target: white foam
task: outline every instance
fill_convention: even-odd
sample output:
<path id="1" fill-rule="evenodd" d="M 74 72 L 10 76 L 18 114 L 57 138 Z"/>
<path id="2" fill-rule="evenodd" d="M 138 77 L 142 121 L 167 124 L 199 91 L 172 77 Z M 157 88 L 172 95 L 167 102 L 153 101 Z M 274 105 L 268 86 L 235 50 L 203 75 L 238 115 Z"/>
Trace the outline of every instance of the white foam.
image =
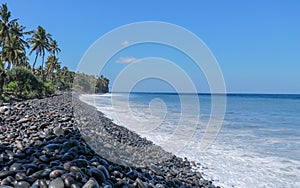
<path id="1" fill-rule="evenodd" d="M 197 146 L 200 137 L 192 140 L 184 150 L 176 154 L 182 157 L 187 157 L 191 160 L 201 163 L 202 168 L 200 170 L 204 175 L 205 178 L 214 180 L 215 184 L 224 187 L 287 187 L 300 187 L 300 163 L 299 161 L 277 156 L 269 156 L 257 153 L 250 150 L 244 145 L 237 140 L 229 140 L 233 138 L 233 134 L 243 137 L 247 137 L 254 138 L 252 134 L 248 132 L 243 132 L 243 129 L 236 132 L 229 132 L 221 134 L 221 139 L 218 139 L 211 148 L 204 152 L 197 151 Z M 89 95 L 81 96 L 80 99 L 85 102 L 96 107 L 109 118 L 113 119 L 114 122 L 123 126 L 127 126 L 118 121 L 118 118 L 116 114 L 116 109 L 113 109 L 111 105 L 108 101 L 110 101 L 112 94 L 107 94 L 103 95 Z M 164 131 L 139 132 L 140 135 L 154 142 L 155 144 L 160 145 L 172 134 L 172 122 L 168 122 L 169 124 L 164 125 L 165 127 Z M 147 119 L 146 109 L 143 109 L 143 106 L 139 106 L 138 112 L 134 114 L 140 120 L 152 120 Z M 125 117 L 129 116 L 128 112 L 119 106 L 117 113 Z M 281 142 L 281 139 L 270 139 L 265 141 L 271 143 Z M 168 151 L 172 150 L 172 144 L 168 147 L 163 148 Z M 173 143 L 174 147 L 177 144 L 175 139 Z M 193 120 L 189 123 L 195 123 Z M 197 131 L 204 131 L 200 129 Z"/>
<path id="2" fill-rule="evenodd" d="M 259 155 L 259 154 L 236 148 L 232 149 L 231 146 L 221 146 L 216 143 L 208 150 L 202 153 L 198 153 L 192 150 L 191 148 L 183 151 L 181 157 L 186 156 L 191 160 L 199 161 L 203 167 L 207 167 L 200 170 L 204 173 L 204 177 L 208 179 L 213 179 L 216 185 L 219 185 L 223 187 L 291 187 L 300 187 L 299 177 L 300 169 L 300 162 L 295 160 L 285 159 L 278 157 L 270 157 Z"/>

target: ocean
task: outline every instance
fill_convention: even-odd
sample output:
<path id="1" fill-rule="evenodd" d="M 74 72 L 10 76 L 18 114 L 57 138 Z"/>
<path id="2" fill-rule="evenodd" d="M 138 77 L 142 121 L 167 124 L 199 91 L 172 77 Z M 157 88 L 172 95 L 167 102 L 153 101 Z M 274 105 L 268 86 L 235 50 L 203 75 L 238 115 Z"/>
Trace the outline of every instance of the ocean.
<path id="1" fill-rule="evenodd" d="M 225 115 L 220 128 L 214 133 L 218 133 L 207 149 L 199 151 L 199 145 L 205 141 L 204 134 L 211 116 L 211 106 L 212 96 L 208 94 L 201 94 L 197 95 L 185 94 L 181 95 L 168 93 L 113 93 L 101 95 L 82 95 L 81 100 L 94 106 L 117 124 L 124 126 L 159 145 L 165 149 L 181 157 L 186 157 L 191 160 L 201 164 L 201 171 L 206 179 L 212 179 L 216 185 L 224 187 L 300 187 L 300 95 L 272 94 L 227 94 Z M 195 99 L 200 102 L 195 104 Z"/>

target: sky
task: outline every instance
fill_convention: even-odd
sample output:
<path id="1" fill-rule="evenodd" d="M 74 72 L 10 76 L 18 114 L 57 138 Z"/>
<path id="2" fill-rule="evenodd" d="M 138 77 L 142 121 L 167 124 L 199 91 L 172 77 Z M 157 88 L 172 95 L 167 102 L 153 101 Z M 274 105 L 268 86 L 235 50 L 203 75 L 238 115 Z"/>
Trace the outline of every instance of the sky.
<path id="1" fill-rule="evenodd" d="M 109 1 L 99 0 L 89 1 L 67 0 L 63 1 L 59 0 L 44 1 L 36 0 L 25 1 L 7 0 L 1 0 L 0 3 L 7 3 L 13 18 L 19 18 L 19 22 L 29 30 L 35 29 L 39 25 L 43 26 L 57 40 L 62 51 L 59 55 L 60 61 L 70 69 L 76 71 L 81 58 L 92 44 L 103 35 L 123 25 L 143 21 L 160 21 L 175 24 L 184 28 L 198 36 L 208 47 L 216 59 L 222 71 L 226 85 L 227 92 L 232 93 L 300 93 L 300 1 L 294 0 L 281 1 L 277 0 L 252 1 L 234 0 L 223 1 L 219 0 L 206 1 L 198 0 L 182 1 L 161 0 L 143 1 L 134 0 L 120 1 Z M 172 60 L 184 69 L 194 82 L 199 92 L 208 92 L 205 82 L 205 77 L 200 73 L 196 73 L 191 61 L 183 65 L 186 58 L 181 54 L 161 46 L 144 44 L 137 48 L 129 47 L 112 58 L 102 73 L 114 83 L 115 78 L 123 68 L 132 63 L 137 59 L 152 56 L 160 56 Z M 164 91 L 169 89 L 163 83 L 159 88 L 156 83 L 148 80 L 140 86 L 140 90 L 159 90 Z"/>

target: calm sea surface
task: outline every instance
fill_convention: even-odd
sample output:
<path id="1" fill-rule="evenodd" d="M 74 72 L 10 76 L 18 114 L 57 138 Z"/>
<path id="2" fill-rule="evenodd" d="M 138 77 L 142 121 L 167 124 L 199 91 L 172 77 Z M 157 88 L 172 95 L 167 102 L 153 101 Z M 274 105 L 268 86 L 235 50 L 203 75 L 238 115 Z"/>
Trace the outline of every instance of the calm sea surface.
<path id="1" fill-rule="evenodd" d="M 80 96 L 82 100 L 95 106 L 110 118 L 120 125 L 125 126 L 175 154 L 198 162 L 206 168 L 201 169 L 206 178 L 215 180 L 215 184 L 227 187 L 300 187 L 300 95 L 235 94 L 227 95 L 226 109 L 225 116 L 222 126 L 215 140 L 206 151 L 199 151 L 198 147 L 201 142 L 211 115 L 211 95 L 182 95 L 172 94 L 134 93 L 129 95 L 129 103 L 125 94 L 86 95 Z M 175 131 L 178 127 L 183 125 L 186 131 Z M 184 143 L 181 139 L 176 140 L 176 133 L 179 138 L 186 138 Z M 194 100 L 200 101 L 198 106 Z M 173 139 L 169 143 L 168 139 Z"/>

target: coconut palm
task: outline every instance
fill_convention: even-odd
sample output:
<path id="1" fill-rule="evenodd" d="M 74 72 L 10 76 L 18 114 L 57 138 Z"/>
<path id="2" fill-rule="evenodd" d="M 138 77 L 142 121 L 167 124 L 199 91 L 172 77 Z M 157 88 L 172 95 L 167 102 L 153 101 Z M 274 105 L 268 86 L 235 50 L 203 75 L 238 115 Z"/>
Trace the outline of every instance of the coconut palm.
<path id="1" fill-rule="evenodd" d="M 4 69 L 4 62 L 3 64 L 2 60 L 0 60 L 0 93 L 1 95 L 3 91 L 3 87 L 5 82 L 6 77 L 6 73 Z"/>
<path id="2" fill-rule="evenodd" d="M 61 78 L 64 80 L 66 78 L 69 71 L 67 67 L 66 66 L 62 67 L 62 68 L 60 72 Z"/>
<path id="3" fill-rule="evenodd" d="M 61 66 L 60 62 L 54 65 L 56 66 L 54 68 L 57 74 L 61 71 Z"/>
<path id="4" fill-rule="evenodd" d="M 51 54 L 55 57 L 57 53 L 61 51 L 61 49 L 59 48 L 56 40 L 51 40 L 50 45 L 50 50 L 49 50 Z"/>
<path id="5" fill-rule="evenodd" d="M 35 71 L 36 71 L 35 74 L 36 76 L 41 77 L 43 72 L 41 64 Z"/>
<path id="6" fill-rule="evenodd" d="M 13 25 L 17 22 L 17 19 L 10 19 L 11 15 L 11 13 L 12 12 L 8 11 L 7 4 L 2 4 L 2 6 L 0 8 L 0 44 L 2 48 L 1 55 L 1 57 L 4 62 L 7 61 L 4 55 L 4 47 L 9 43 L 11 36 L 12 29 L 11 31 L 11 29 Z M 8 67 L 10 67 L 9 64 Z"/>
<path id="7" fill-rule="evenodd" d="M 15 48 L 21 50 L 19 54 L 16 62 L 12 62 L 13 65 L 18 66 L 23 66 L 25 67 L 27 65 L 28 59 L 26 55 L 26 49 L 30 47 L 29 46 L 28 42 L 24 39 L 24 35 L 27 35 L 33 32 L 29 31 L 30 32 L 24 31 L 25 29 L 25 27 L 21 25 L 20 26 L 18 22 L 16 22 L 12 24 L 11 33 L 11 38 L 15 38 L 14 39 L 13 43 L 15 43 Z"/>
<path id="8" fill-rule="evenodd" d="M 57 71 L 58 66 L 60 69 L 60 61 L 59 63 L 58 58 L 53 55 L 50 55 L 47 60 L 46 63 L 46 67 L 45 74 L 49 79 L 50 73 L 51 75 L 54 71 L 58 72 Z"/>
<path id="9" fill-rule="evenodd" d="M 43 27 L 39 26 L 38 26 L 37 30 L 33 31 L 33 35 L 29 40 L 30 43 L 32 44 L 30 53 L 29 53 L 30 55 L 35 51 L 36 54 L 34 62 L 32 68 L 34 72 L 35 65 L 37 60 L 38 55 L 42 57 L 42 73 L 43 71 L 45 52 L 50 50 L 50 41 L 52 40 L 51 38 L 51 34 L 47 33 L 45 29 Z"/>
<path id="10" fill-rule="evenodd" d="M 8 62 L 8 69 L 12 68 L 11 67 L 11 65 L 18 66 L 19 66 L 23 65 L 23 61 L 25 56 L 26 56 L 26 52 L 24 46 L 22 45 L 20 40 L 15 36 L 11 36 L 10 39 L 10 41 L 6 43 L 5 44 L 4 49 L 3 47 L 2 51 L 6 61 Z"/>
<path id="11" fill-rule="evenodd" d="M 69 84 L 72 83 L 73 77 L 72 73 L 68 69 L 65 65 L 60 71 L 60 76 L 61 80 L 65 81 L 64 82 Z"/>
<path id="12" fill-rule="evenodd" d="M 29 62 L 29 58 L 25 55 L 24 57 L 23 55 L 22 61 L 21 59 L 20 65 L 27 68 L 27 69 L 31 70 L 31 66 Z"/>
<path id="13" fill-rule="evenodd" d="M 0 41 L 2 46 L 4 46 L 5 42 L 8 41 L 10 36 L 9 35 L 11 27 L 12 24 L 18 20 L 16 19 L 10 20 L 11 14 L 11 13 L 12 12 L 8 11 L 7 4 L 2 4 L 2 6 L 0 8 Z"/>

